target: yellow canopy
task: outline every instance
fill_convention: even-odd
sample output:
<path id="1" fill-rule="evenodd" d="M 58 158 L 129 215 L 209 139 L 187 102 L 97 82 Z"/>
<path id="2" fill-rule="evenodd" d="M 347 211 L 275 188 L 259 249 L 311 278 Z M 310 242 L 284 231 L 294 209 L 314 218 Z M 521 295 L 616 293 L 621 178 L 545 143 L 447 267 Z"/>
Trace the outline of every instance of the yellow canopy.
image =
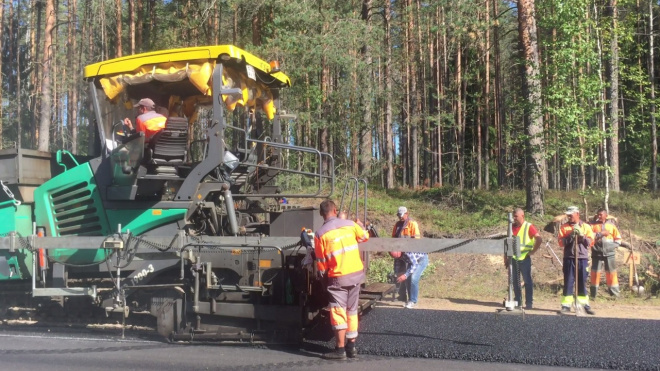
<path id="1" fill-rule="evenodd" d="M 200 92 L 200 97 L 189 97 L 185 100 L 205 101 L 204 96 L 212 96 L 212 73 L 218 60 L 235 61 L 244 61 L 248 67 L 242 69 L 243 63 L 230 63 L 225 66 L 223 76 L 223 86 L 231 88 L 239 88 L 243 91 L 240 97 L 222 95 L 228 109 L 233 110 L 237 105 L 261 108 L 271 120 L 274 116 L 275 110 L 270 89 L 291 85 L 289 78 L 281 72 L 273 72 L 268 63 L 241 49 L 230 45 L 223 45 L 177 49 L 139 54 L 97 63 L 85 67 L 85 78 L 97 78 L 108 99 L 114 102 L 127 86 L 145 84 L 154 81 L 172 83 L 187 80 Z M 241 70 L 252 67 L 256 72 L 249 77 L 249 73 Z"/>

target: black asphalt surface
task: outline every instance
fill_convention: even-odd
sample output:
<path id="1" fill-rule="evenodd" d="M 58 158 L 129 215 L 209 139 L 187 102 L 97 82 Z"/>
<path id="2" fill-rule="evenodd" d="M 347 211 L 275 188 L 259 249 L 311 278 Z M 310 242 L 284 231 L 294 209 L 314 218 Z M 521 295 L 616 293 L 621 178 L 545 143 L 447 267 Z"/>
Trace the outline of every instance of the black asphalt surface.
<path id="1" fill-rule="evenodd" d="M 567 316 L 563 315 L 525 315 L 470 312 L 463 312 L 379 307 L 362 316 L 360 325 L 359 348 L 360 354 L 391 357 L 412 357 L 564 367 L 630 370 L 660 370 L 660 321 Z M 324 329 L 308 339 L 308 345 L 332 347 L 333 340 L 328 338 L 329 329 Z"/>
<path id="2" fill-rule="evenodd" d="M 334 340 L 326 318 L 308 334 L 302 347 L 222 346 L 215 344 L 169 344 L 150 335 L 143 337 L 127 331 L 127 339 L 122 340 L 117 330 L 101 331 L 69 329 L 19 328 L 0 325 L 0 370 L 86 370 L 155 370 L 174 369 L 197 370 L 362 370 L 366 371 L 401 370 L 430 370 L 553 371 L 573 368 L 639 370 L 660 370 L 660 321 L 550 315 L 520 315 L 487 313 L 377 307 L 362 316 L 358 346 L 360 354 L 358 360 L 338 361 L 323 361 L 318 356 L 334 347 Z"/>

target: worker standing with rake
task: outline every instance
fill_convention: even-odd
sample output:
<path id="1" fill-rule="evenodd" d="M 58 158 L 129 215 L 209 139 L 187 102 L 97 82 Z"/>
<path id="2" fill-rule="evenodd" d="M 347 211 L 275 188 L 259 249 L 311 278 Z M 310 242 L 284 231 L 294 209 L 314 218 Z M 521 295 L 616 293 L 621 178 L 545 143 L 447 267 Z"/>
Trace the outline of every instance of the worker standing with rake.
<path id="1" fill-rule="evenodd" d="M 570 307 L 575 303 L 576 313 L 579 314 L 583 308 L 587 314 L 594 315 L 595 313 L 591 308 L 589 304 L 588 287 L 588 272 L 587 272 L 589 253 L 589 248 L 593 245 L 594 237 L 593 232 L 590 225 L 581 221 L 578 207 L 574 206 L 569 206 L 565 212 L 568 218 L 568 222 L 563 224 L 560 228 L 558 236 L 559 245 L 564 248 L 563 268 L 564 286 L 561 304 L 561 314 L 570 314 Z"/>

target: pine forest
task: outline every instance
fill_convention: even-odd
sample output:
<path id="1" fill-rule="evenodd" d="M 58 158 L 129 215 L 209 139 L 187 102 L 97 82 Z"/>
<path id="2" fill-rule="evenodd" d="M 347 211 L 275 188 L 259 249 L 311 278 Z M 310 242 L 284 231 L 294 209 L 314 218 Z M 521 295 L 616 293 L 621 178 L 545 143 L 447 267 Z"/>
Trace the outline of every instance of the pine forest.
<path id="1" fill-rule="evenodd" d="M 656 191 L 658 187 L 656 93 L 658 67 L 655 36 L 660 8 L 657 0 L 396 0 L 315 0 L 0 0 L 0 126 L 1 148 L 24 148 L 45 151 L 67 150 L 75 154 L 93 155 L 95 131 L 82 69 L 88 64 L 138 53 L 191 46 L 233 44 L 267 60 L 277 60 L 291 80 L 291 88 L 282 92 L 283 108 L 298 118 L 285 128 L 292 142 L 333 154 L 338 177 L 360 176 L 384 188 L 454 187 L 458 189 L 526 189 L 528 212 L 543 214 L 543 190 Z"/>

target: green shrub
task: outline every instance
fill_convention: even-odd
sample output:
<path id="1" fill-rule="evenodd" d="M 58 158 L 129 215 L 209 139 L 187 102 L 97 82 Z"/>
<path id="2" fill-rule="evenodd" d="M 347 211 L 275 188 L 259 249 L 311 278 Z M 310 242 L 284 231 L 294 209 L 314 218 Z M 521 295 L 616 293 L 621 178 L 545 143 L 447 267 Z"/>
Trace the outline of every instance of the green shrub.
<path id="1" fill-rule="evenodd" d="M 367 282 L 370 283 L 382 282 L 383 283 L 388 282 L 388 275 L 393 274 L 393 258 L 388 255 L 382 257 L 378 257 L 374 258 L 369 261 L 369 267 L 367 277 Z"/>
<path id="2" fill-rule="evenodd" d="M 660 263 L 656 256 L 649 254 L 645 254 L 645 257 L 649 260 L 649 265 L 651 269 L 647 270 L 642 273 L 642 277 L 644 278 L 646 292 L 652 295 L 656 295 L 660 290 L 660 281 L 657 275 L 660 270 Z M 659 240 L 656 245 L 660 244 Z M 648 273 L 651 271 L 652 275 Z"/>
<path id="3" fill-rule="evenodd" d="M 388 255 L 371 259 L 369 263 L 369 268 L 367 276 L 367 283 L 374 283 L 379 282 L 384 283 L 388 282 L 388 275 L 393 274 L 393 259 Z M 437 269 L 437 266 L 443 264 L 440 260 L 434 261 L 429 260 L 427 267 L 422 274 L 422 278 L 424 278 L 434 274 Z"/>

